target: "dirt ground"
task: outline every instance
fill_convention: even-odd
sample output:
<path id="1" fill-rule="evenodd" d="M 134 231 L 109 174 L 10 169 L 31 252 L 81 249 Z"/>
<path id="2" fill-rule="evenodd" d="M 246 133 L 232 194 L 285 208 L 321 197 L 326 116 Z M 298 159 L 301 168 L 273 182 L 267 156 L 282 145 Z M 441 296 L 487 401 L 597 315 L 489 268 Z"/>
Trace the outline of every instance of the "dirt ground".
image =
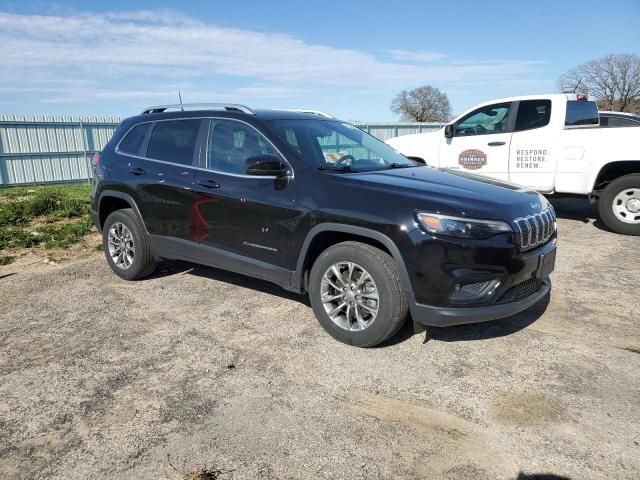
<path id="1" fill-rule="evenodd" d="M 162 264 L 153 278 L 129 284 L 111 273 L 101 253 L 55 265 L 17 263 L 0 268 L 0 479 L 173 479 L 200 466 L 223 471 L 207 478 L 260 479 L 318 478 L 469 479 L 636 479 L 640 477 L 640 260 L 640 237 L 623 237 L 601 229 L 588 202 L 557 199 L 560 235 L 558 258 L 550 299 L 513 318 L 482 324 L 430 330 L 427 334 L 414 335 L 408 326 L 388 344 L 371 350 L 344 346 L 326 335 L 302 300 L 267 283 L 208 268 L 179 263 Z"/>

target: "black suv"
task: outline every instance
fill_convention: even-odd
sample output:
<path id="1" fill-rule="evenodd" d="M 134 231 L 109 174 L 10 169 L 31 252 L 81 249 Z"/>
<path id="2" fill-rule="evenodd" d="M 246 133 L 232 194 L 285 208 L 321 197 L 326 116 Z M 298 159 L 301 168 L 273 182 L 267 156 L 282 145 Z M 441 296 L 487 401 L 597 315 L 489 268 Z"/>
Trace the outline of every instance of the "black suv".
<path id="1" fill-rule="evenodd" d="M 555 265 L 556 227 L 554 210 L 542 195 L 513 185 L 460 172 L 442 171 L 415 162 L 356 127 L 318 111 L 254 110 L 236 104 L 154 106 L 123 122 L 103 151 L 93 159 L 92 216 L 102 234 L 107 261 L 118 276 L 131 281 L 151 274 L 160 259 L 180 259 L 229 270 L 276 283 L 287 290 L 309 295 L 310 304 L 323 327 L 336 339 L 357 346 L 374 346 L 396 334 L 410 312 L 415 326 L 443 326 L 491 320 L 516 314 L 541 300 L 550 290 L 549 275 Z"/>

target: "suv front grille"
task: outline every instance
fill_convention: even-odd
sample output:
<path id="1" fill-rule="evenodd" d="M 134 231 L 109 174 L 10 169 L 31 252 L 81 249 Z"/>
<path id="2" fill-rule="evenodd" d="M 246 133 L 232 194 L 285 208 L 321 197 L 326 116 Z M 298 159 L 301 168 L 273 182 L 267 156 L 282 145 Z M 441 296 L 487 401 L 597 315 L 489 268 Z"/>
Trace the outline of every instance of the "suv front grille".
<path id="1" fill-rule="evenodd" d="M 520 283 L 508 289 L 498 301 L 497 304 L 507 303 L 521 300 L 529 296 L 538 291 L 541 285 L 538 279 L 534 278 L 531 278 Z"/>
<path id="2" fill-rule="evenodd" d="M 555 230 L 556 216 L 552 206 L 539 213 L 525 217 L 521 217 L 514 220 L 515 227 L 515 231 L 519 247 L 522 251 L 530 250 L 547 242 L 553 234 Z"/>

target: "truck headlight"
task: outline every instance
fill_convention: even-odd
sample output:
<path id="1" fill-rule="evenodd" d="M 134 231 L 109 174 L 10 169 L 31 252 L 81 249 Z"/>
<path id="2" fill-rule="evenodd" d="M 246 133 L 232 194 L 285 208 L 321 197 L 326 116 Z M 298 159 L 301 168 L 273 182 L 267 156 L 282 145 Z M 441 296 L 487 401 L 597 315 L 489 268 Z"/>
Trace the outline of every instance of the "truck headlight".
<path id="1" fill-rule="evenodd" d="M 507 223 L 502 221 L 492 220 L 470 219 L 423 212 L 417 212 L 416 217 L 421 227 L 430 234 L 451 236 L 460 238 L 481 239 L 488 238 L 500 233 L 512 233 L 514 229 Z"/>

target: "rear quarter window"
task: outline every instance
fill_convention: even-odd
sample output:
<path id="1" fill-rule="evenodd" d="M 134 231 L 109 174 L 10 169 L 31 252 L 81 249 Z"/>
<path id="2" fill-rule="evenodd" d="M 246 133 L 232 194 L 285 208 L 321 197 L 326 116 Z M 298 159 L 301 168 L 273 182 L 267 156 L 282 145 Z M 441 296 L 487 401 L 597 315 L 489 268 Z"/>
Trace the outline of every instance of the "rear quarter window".
<path id="1" fill-rule="evenodd" d="M 140 155 L 143 143 L 151 124 L 147 123 L 143 124 L 140 124 L 129 130 L 118 146 L 118 150 L 124 153 L 135 155 Z"/>
<path id="2" fill-rule="evenodd" d="M 589 101 L 568 101 L 566 113 L 565 126 L 575 126 L 598 125 L 599 121 L 599 117 L 597 105 L 595 102 Z"/>

